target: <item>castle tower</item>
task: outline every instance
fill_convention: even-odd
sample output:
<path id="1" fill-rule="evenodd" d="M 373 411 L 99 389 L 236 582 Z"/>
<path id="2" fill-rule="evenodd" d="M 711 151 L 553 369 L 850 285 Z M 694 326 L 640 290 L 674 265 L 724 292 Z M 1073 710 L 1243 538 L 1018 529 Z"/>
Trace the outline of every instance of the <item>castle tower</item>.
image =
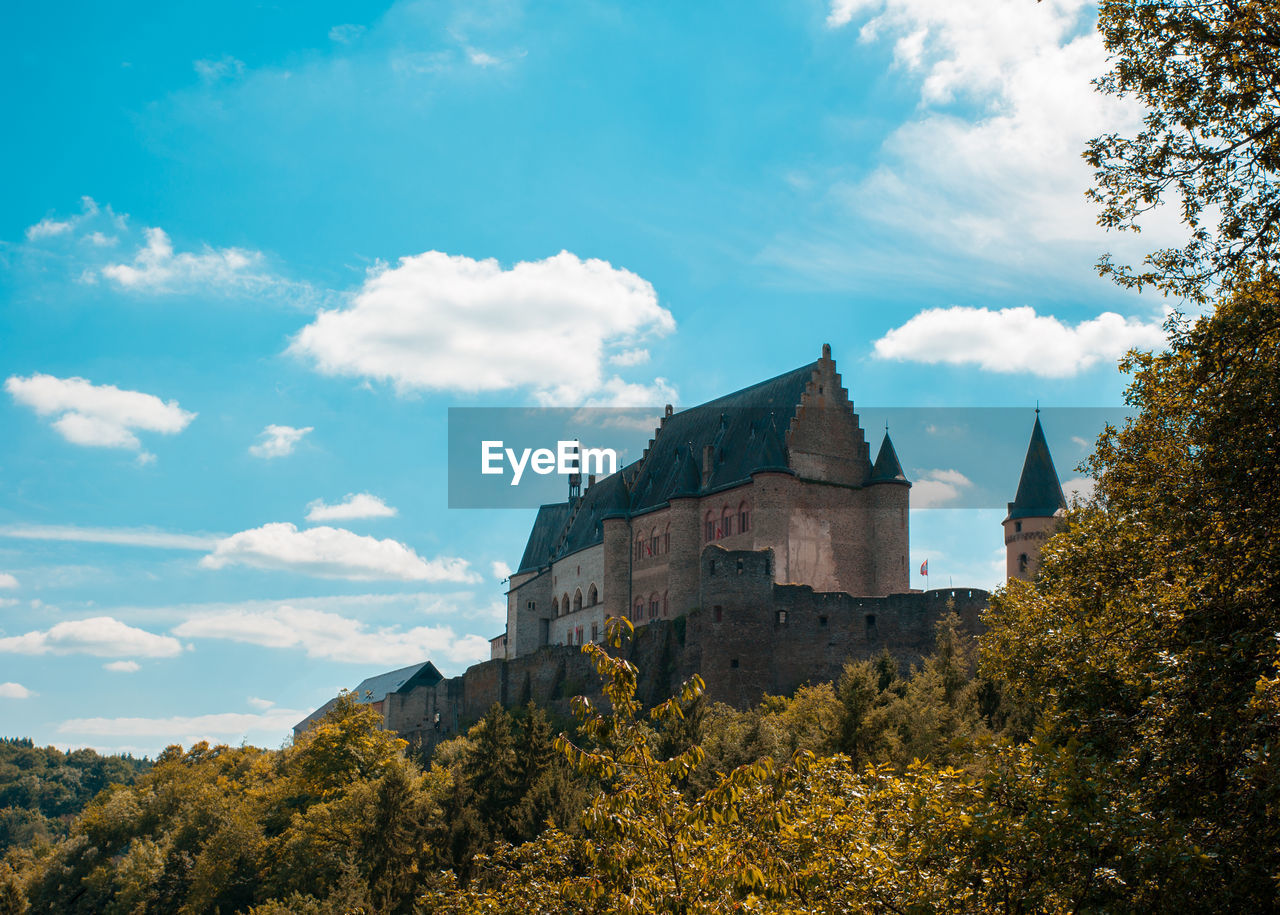
<path id="1" fill-rule="evenodd" d="M 1037 407 L 1035 422 L 1015 498 L 1008 506 L 1008 514 L 1003 523 L 1006 552 L 1007 579 L 1032 580 L 1038 572 L 1041 546 L 1055 532 L 1066 503 L 1041 424 Z"/>
<path id="2" fill-rule="evenodd" d="M 908 516 L 910 483 L 904 473 L 886 427 L 885 434 L 867 483 L 871 498 L 872 542 L 876 547 L 874 553 L 874 592 L 878 594 L 902 593 L 910 589 L 907 561 L 909 543 Z"/>

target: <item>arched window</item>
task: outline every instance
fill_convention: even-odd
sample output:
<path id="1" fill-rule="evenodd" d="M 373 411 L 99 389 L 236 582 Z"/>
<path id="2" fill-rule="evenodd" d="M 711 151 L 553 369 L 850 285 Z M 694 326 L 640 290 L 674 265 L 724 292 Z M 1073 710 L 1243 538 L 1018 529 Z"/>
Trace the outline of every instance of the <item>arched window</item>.
<path id="1" fill-rule="evenodd" d="M 568 594 L 566 593 L 562 595 L 561 604 L 563 614 L 567 614 L 570 612 L 570 602 Z"/>
<path id="2" fill-rule="evenodd" d="M 663 618 L 669 618 L 668 592 L 664 592 L 662 598 L 662 614 Z"/>
<path id="3" fill-rule="evenodd" d="M 638 623 L 642 621 L 643 617 L 644 603 L 643 598 L 637 599 L 632 610 L 632 621 Z"/>
<path id="4" fill-rule="evenodd" d="M 558 617 L 560 614 L 560 608 L 558 598 L 553 598 L 553 609 L 554 615 Z"/>
<path id="5" fill-rule="evenodd" d="M 1019 556 L 1018 564 L 1019 562 L 1019 574 L 1024 574 L 1026 573 L 1029 561 L 1027 553 L 1024 553 Z"/>
<path id="6" fill-rule="evenodd" d="M 715 521 L 712 511 L 707 511 L 705 518 L 705 541 L 711 541 L 715 539 Z"/>
<path id="7" fill-rule="evenodd" d="M 738 510 L 739 522 L 738 528 L 740 533 L 747 533 L 750 529 L 750 508 L 747 502 L 743 501 L 740 505 Z"/>
<path id="8" fill-rule="evenodd" d="M 635 559 L 638 560 L 642 559 L 644 555 L 644 544 L 643 535 L 637 538 L 635 545 Z"/>
<path id="9" fill-rule="evenodd" d="M 659 552 L 658 532 L 656 527 L 651 530 L 649 545 L 649 556 L 657 556 Z"/>
<path id="10" fill-rule="evenodd" d="M 588 606 L 595 606 L 598 602 L 598 592 L 596 587 L 593 582 L 588 589 Z"/>
<path id="11" fill-rule="evenodd" d="M 665 555 L 670 552 L 670 524 L 668 523 L 664 529 L 662 547 L 662 551 Z"/>
<path id="12" fill-rule="evenodd" d="M 573 600 L 573 610 L 578 611 L 582 609 L 583 605 L 583 596 L 581 590 L 577 588 Z"/>
<path id="13" fill-rule="evenodd" d="M 721 537 L 730 537 L 733 533 L 733 524 L 734 516 L 727 504 L 722 510 L 721 521 Z"/>
<path id="14" fill-rule="evenodd" d="M 649 604 L 649 618 L 653 619 L 657 617 L 660 605 L 659 604 L 659 598 L 656 592 L 650 595 Z"/>

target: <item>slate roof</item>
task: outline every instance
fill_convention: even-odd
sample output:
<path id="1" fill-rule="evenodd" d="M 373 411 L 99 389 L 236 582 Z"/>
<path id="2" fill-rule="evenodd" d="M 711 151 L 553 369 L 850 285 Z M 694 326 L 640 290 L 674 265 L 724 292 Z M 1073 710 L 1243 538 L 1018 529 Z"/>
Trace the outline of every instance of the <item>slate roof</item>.
<path id="1" fill-rule="evenodd" d="M 444 678 L 431 662 L 426 661 L 417 664 L 367 678 L 358 685 L 355 691 L 358 703 L 372 703 L 380 701 L 388 694 L 408 690 L 420 685 L 433 685 Z"/>
<path id="2" fill-rule="evenodd" d="M 874 483 L 889 482 L 910 484 L 903 471 L 888 433 L 886 432 L 868 481 Z"/>
<path id="3" fill-rule="evenodd" d="M 1036 419 L 1014 502 L 1008 503 L 1008 520 L 1030 517 L 1052 517 L 1058 510 L 1066 507 L 1066 502 L 1037 412 Z"/>
<path id="4" fill-rule="evenodd" d="M 568 502 L 541 506 L 518 571 L 531 571 L 546 565 L 551 561 L 603 541 L 602 519 L 615 514 L 637 514 L 664 506 L 673 496 L 703 494 L 747 482 L 752 473 L 767 469 L 789 471 L 785 436 L 806 387 L 818 367 L 817 361 L 668 417 L 646 455 L 588 488 L 576 504 Z M 705 487 L 702 478 L 704 449 L 712 447 L 712 469 Z"/>

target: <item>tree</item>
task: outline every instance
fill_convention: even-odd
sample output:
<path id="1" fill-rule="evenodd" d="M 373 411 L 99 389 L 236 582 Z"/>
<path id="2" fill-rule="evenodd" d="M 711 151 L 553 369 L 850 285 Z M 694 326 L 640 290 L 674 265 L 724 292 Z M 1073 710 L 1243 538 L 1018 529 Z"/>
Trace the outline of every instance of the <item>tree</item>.
<path id="1" fill-rule="evenodd" d="M 1108 228 L 1137 231 L 1141 219 L 1160 203 L 1176 204 L 1191 235 L 1184 247 L 1153 252 L 1138 269 L 1103 258 L 1099 270 L 1124 286 L 1154 285 L 1170 293 L 1203 301 L 1212 298 L 1218 285 L 1261 264 L 1280 264 L 1280 28 L 1280 7 L 1272 0 L 1102 0 L 1097 23 L 1114 67 L 1095 83 L 1101 93 L 1138 100 L 1145 108 L 1144 127 L 1133 137 L 1107 134 L 1090 141 L 1084 158 L 1095 168 L 1096 186 L 1089 195 L 1103 206 L 1098 223 Z"/>
<path id="2" fill-rule="evenodd" d="M 1280 785 L 1276 752 L 1280 727 L 1275 700 L 1280 606 L 1280 276 L 1266 271 L 1255 280 L 1239 282 L 1210 315 L 1192 324 L 1174 321 L 1169 352 L 1131 355 L 1122 366 L 1137 373 L 1126 398 L 1137 414 L 1121 429 L 1107 428 L 1086 468 L 1097 481 L 1096 502 L 1069 514 L 1067 529 L 1046 543 L 1039 580 L 1031 584 L 1015 582 L 993 597 L 982 657 L 988 672 L 1018 697 L 1039 706 L 1043 739 L 1068 750 L 1071 765 L 1108 774 L 1110 801 L 1136 807 L 1142 815 L 1125 821 L 1139 834 L 1115 838 L 1133 849 L 1121 861 L 1128 882 L 1152 908 L 1217 906 L 1220 910 L 1274 910 L 1280 866 Z"/>

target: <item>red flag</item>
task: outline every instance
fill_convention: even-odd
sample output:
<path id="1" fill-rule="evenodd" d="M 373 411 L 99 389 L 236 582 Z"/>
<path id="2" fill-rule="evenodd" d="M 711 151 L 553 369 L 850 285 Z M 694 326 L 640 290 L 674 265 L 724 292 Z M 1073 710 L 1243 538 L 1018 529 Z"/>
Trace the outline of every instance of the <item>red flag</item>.
<path id="1" fill-rule="evenodd" d="M 928 573 L 928 561 L 927 559 L 921 564 L 919 575 L 927 577 Z"/>

